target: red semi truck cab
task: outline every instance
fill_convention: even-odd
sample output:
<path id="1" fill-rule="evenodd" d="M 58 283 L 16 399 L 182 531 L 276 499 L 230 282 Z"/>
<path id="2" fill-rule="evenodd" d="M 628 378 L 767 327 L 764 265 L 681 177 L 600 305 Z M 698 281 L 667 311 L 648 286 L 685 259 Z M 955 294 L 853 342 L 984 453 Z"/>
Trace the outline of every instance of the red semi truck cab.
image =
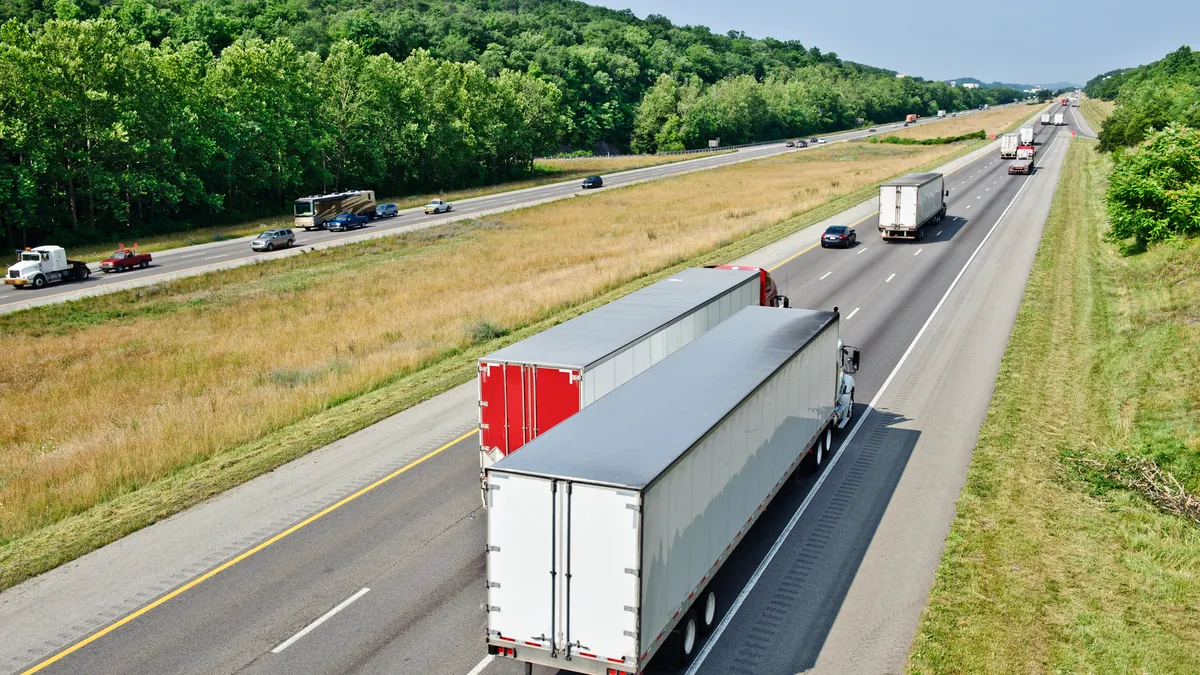
<path id="1" fill-rule="evenodd" d="M 759 306 L 775 306 L 790 307 L 790 302 L 787 296 L 779 294 L 778 289 L 768 270 L 759 267 L 728 265 L 722 266 L 713 266 L 712 269 L 741 270 L 751 270 L 759 272 L 760 282 L 760 293 Z"/>

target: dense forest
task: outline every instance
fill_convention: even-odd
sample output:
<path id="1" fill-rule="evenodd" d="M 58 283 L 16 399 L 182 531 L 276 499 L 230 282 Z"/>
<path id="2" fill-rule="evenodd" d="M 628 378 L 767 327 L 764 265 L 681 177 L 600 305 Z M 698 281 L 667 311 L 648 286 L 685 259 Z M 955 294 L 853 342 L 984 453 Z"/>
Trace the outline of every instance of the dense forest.
<path id="1" fill-rule="evenodd" d="M 1152 64 L 1101 74 L 1088 82 L 1084 90 L 1087 95 L 1117 102 L 1117 106 L 1104 122 L 1100 134 L 1099 150 L 1112 153 L 1115 161 L 1107 196 L 1112 239 L 1123 242 L 1132 238 L 1138 247 L 1175 237 L 1200 235 L 1200 53 L 1184 46 Z"/>
<path id="2" fill-rule="evenodd" d="M 298 194 L 368 186 L 384 195 L 474 185 L 514 178 L 531 172 L 533 157 L 567 150 L 651 152 L 701 146 L 717 136 L 724 145 L 846 128 L 856 124 L 1014 100 L 1015 90 L 955 88 L 849 62 L 796 42 L 724 34 L 565 0 L 344 0 L 336 4 L 303 0 L 0 0 L 0 130 L 0 218 L 9 243 L 74 243 L 155 232 L 280 211 Z"/>

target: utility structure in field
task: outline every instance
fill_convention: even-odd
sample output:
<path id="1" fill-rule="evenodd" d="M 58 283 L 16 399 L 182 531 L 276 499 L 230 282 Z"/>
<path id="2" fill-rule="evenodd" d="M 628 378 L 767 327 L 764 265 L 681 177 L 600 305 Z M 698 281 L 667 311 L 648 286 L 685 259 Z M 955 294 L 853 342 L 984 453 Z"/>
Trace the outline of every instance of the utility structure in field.
<path id="1" fill-rule="evenodd" d="M 304 197 L 294 201 L 294 227 L 307 230 L 321 229 L 340 214 L 351 214 L 364 217 L 369 220 L 374 220 L 376 206 L 374 190 L 354 190 L 350 191 Z"/>
<path id="2" fill-rule="evenodd" d="M 748 267 L 688 268 L 670 277 L 479 359 L 478 366 L 481 483 L 486 497 L 485 469 L 659 362 L 749 305 L 788 305 L 787 297 L 779 295 L 773 279 L 764 269 Z"/>
<path id="3" fill-rule="evenodd" d="M 749 306 L 645 372 L 488 469 L 486 644 L 489 654 L 589 675 L 630 675 L 642 672 L 660 652 L 678 668 L 695 656 L 702 634 L 715 628 L 721 609 L 712 580 L 800 463 L 817 468 L 830 456 L 833 428 L 849 422 L 853 403 L 853 372 L 858 369 L 858 350 L 841 344 L 838 312 L 766 308 Z"/>

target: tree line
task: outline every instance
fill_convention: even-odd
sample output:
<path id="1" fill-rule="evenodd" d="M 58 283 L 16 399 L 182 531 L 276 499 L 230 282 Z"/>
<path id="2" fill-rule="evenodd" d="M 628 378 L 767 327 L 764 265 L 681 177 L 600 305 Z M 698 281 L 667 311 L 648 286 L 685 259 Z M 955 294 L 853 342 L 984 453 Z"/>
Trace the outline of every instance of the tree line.
<path id="1" fill-rule="evenodd" d="M 1200 236 L 1200 54 L 1185 45 L 1160 60 L 1144 66 L 1101 74 L 1089 81 L 1083 90 L 1088 96 L 1115 101 L 1117 106 L 1101 126 L 1098 150 L 1113 154 L 1114 166 L 1106 196 L 1111 225 L 1110 238 L 1121 243 L 1132 239 L 1137 247 L 1176 237 Z"/>
<path id="2" fill-rule="evenodd" d="M 676 26 L 660 15 L 645 18 L 569 0 L 350 0 L 331 4 L 279 0 L 0 0 L 0 104 L 0 219 L 9 244 L 100 241 L 279 212 L 297 195 L 366 186 L 385 194 L 452 188 L 511 179 L 530 172 L 534 156 L 577 150 L 647 152 L 704 146 L 711 137 L 730 144 L 849 128 L 861 119 L 879 121 L 1012 100 L 1020 94 L 1011 90 L 954 88 L 847 61 L 796 42 L 714 33 L 701 26 Z"/>

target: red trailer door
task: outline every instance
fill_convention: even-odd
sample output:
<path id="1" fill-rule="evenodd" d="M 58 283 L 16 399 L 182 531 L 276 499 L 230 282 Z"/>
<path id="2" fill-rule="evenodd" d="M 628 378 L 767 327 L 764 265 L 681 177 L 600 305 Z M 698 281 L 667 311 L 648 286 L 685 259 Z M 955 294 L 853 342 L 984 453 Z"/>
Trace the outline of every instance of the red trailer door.
<path id="1" fill-rule="evenodd" d="M 534 436 L 543 433 L 580 410 L 580 376 L 579 371 L 546 367 L 536 368 L 535 382 L 536 402 L 534 409 Z"/>
<path id="2" fill-rule="evenodd" d="M 508 446 L 505 439 L 506 425 L 505 371 L 504 364 L 481 363 L 479 367 L 480 435 L 481 448 L 490 455 L 498 450 L 502 451 Z"/>

